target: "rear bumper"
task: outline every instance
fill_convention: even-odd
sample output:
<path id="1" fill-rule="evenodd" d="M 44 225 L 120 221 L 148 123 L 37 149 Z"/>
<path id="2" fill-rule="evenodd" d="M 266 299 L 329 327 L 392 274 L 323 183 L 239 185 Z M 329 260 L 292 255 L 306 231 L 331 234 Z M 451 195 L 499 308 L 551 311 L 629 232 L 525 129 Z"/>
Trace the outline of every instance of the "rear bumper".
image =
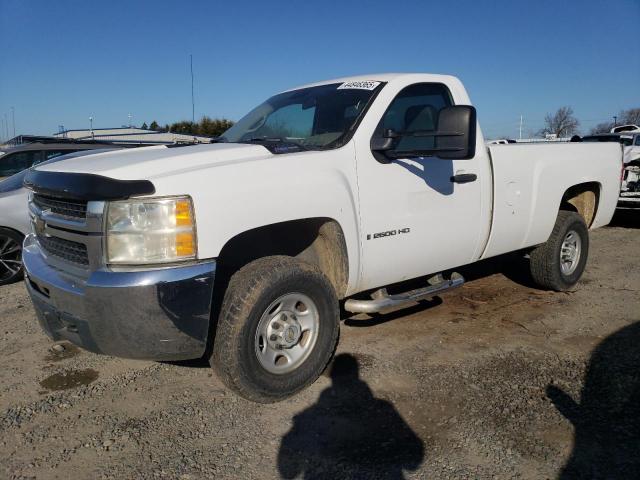
<path id="1" fill-rule="evenodd" d="M 23 252 L 26 285 L 33 302 L 41 328 L 54 340 L 64 339 L 93 352 L 128 358 L 156 360 L 178 360 L 198 358 L 204 354 L 209 330 L 216 262 L 210 261 L 185 266 L 139 271 L 95 271 L 86 279 L 80 279 L 48 265 L 36 239 L 30 234 L 25 240 Z"/>

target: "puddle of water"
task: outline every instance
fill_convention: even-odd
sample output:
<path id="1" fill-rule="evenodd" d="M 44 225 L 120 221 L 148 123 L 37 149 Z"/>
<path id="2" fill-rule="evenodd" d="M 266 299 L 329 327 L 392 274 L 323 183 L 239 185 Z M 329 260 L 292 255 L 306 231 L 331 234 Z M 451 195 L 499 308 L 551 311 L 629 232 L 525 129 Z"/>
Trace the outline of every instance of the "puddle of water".
<path id="1" fill-rule="evenodd" d="M 85 369 L 83 370 L 67 370 L 50 376 L 41 381 L 40 385 L 44 388 L 51 391 L 56 391 L 65 390 L 89 384 L 98 379 L 99 373 L 92 369 Z"/>
<path id="2" fill-rule="evenodd" d="M 80 349 L 74 345 L 67 342 L 56 344 L 63 347 L 63 349 L 59 351 L 54 349 L 53 347 L 50 348 L 47 356 L 43 359 L 48 362 L 58 362 L 62 360 L 74 357 L 80 353 Z"/>

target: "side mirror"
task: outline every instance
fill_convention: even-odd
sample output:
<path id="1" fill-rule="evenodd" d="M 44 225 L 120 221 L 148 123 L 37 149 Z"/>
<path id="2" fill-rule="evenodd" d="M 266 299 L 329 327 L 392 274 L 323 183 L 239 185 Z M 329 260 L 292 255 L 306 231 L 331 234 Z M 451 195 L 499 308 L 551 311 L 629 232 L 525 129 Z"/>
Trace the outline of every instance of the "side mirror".
<path id="1" fill-rule="evenodd" d="M 371 141 L 370 147 L 373 152 L 382 152 L 391 150 L 394 147 L 395 137 L 391 136 L 386 136 L 384 137 L 373 137 Z"/>
<path id="2" fill-rule="evenodd" d="M 435 135 L 435 146 L 434 153 L 439 157 L 443 159 L 456 159 L 460 160 L 471 159 L 475 156 L 477 121 L 476 123 L 476 109 L 472 106 L 459 106 L 446 107 L 440 110 L 438 117 L 438 129 Z"/>

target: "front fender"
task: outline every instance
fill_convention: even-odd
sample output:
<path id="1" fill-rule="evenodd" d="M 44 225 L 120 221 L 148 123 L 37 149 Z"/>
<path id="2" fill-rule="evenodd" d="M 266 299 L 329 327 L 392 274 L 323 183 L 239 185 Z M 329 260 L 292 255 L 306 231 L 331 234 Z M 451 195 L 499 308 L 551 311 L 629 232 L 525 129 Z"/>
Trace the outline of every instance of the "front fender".
<path id="1" fill-rule="evenodd" d="M 306 152 L 279 155 L 255 161 L 235 163 L 171 176 L 154 180 L 157 193 L 163 195 L 188 194 L 193 198 L 197 225 L 198 245 L 198 256 L 202 259 L 218 257 L 223 247 L 229 240 L 246 231 L 280 222 L 318 217 L 330 218 L 338 222 L 344 233 L 349 263 L 348 291 L 355 287 L 359 270 L 360 251 L 354 146 L 350 143 L 342 148 L 330 151 Z"/>

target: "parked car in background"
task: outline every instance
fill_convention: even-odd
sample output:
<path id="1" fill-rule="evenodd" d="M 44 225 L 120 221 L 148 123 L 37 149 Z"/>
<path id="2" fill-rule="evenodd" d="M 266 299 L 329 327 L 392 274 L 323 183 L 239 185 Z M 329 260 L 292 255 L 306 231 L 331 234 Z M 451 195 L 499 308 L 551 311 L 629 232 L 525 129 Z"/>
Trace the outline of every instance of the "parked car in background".
<path id="1" fill-rule="evenodd" d="M 640 133 L 640 126 L 633 124 L 628 124 L 626 125 L 622 125 L 616 126 L 611 129 L 611 133 L 620 133 L 625 132 Z"/>
<path id="2" fill-rule="evenodd" d="M 0 156 L 0 180 L 11 176 L 33 166 L 51 159 L 67 154 L 83 150 L 105 149 L 108 144 L 103 143 L 69 142 L 56 142 L 50 143 L 36 142 L 17 146 L 6 150 L 4 150 L 4 154 Z"/>
<path id="3" fill-rule="evenodd" d="M 27 205 L 28 197 L 27 191 L 23 186 L 23 181 L 28 169 L 26 169 L 0 182 L 0 285 L 11 283 L 22 278 L 22 240 L 29 230 L 29 218 Z M 104 144 L 101 149 L 87 149 L 58 156 L 43 163 L 51 163 L 65 159 L 118 150 L 120 147 L 104 148 Z"/>
<path id="4" fill-rule="evenodd" d="M 621 181 L 621 189 L 618 206 L 625 208 L 640 208 L 640 128 L 635 125 L 626 125 L 624 126 L 616 127 L 609 133 L 598 134 L 582 137 L 581 142 L 616 142 L 622 144 L 623 156 L 623 169 Z"/>

